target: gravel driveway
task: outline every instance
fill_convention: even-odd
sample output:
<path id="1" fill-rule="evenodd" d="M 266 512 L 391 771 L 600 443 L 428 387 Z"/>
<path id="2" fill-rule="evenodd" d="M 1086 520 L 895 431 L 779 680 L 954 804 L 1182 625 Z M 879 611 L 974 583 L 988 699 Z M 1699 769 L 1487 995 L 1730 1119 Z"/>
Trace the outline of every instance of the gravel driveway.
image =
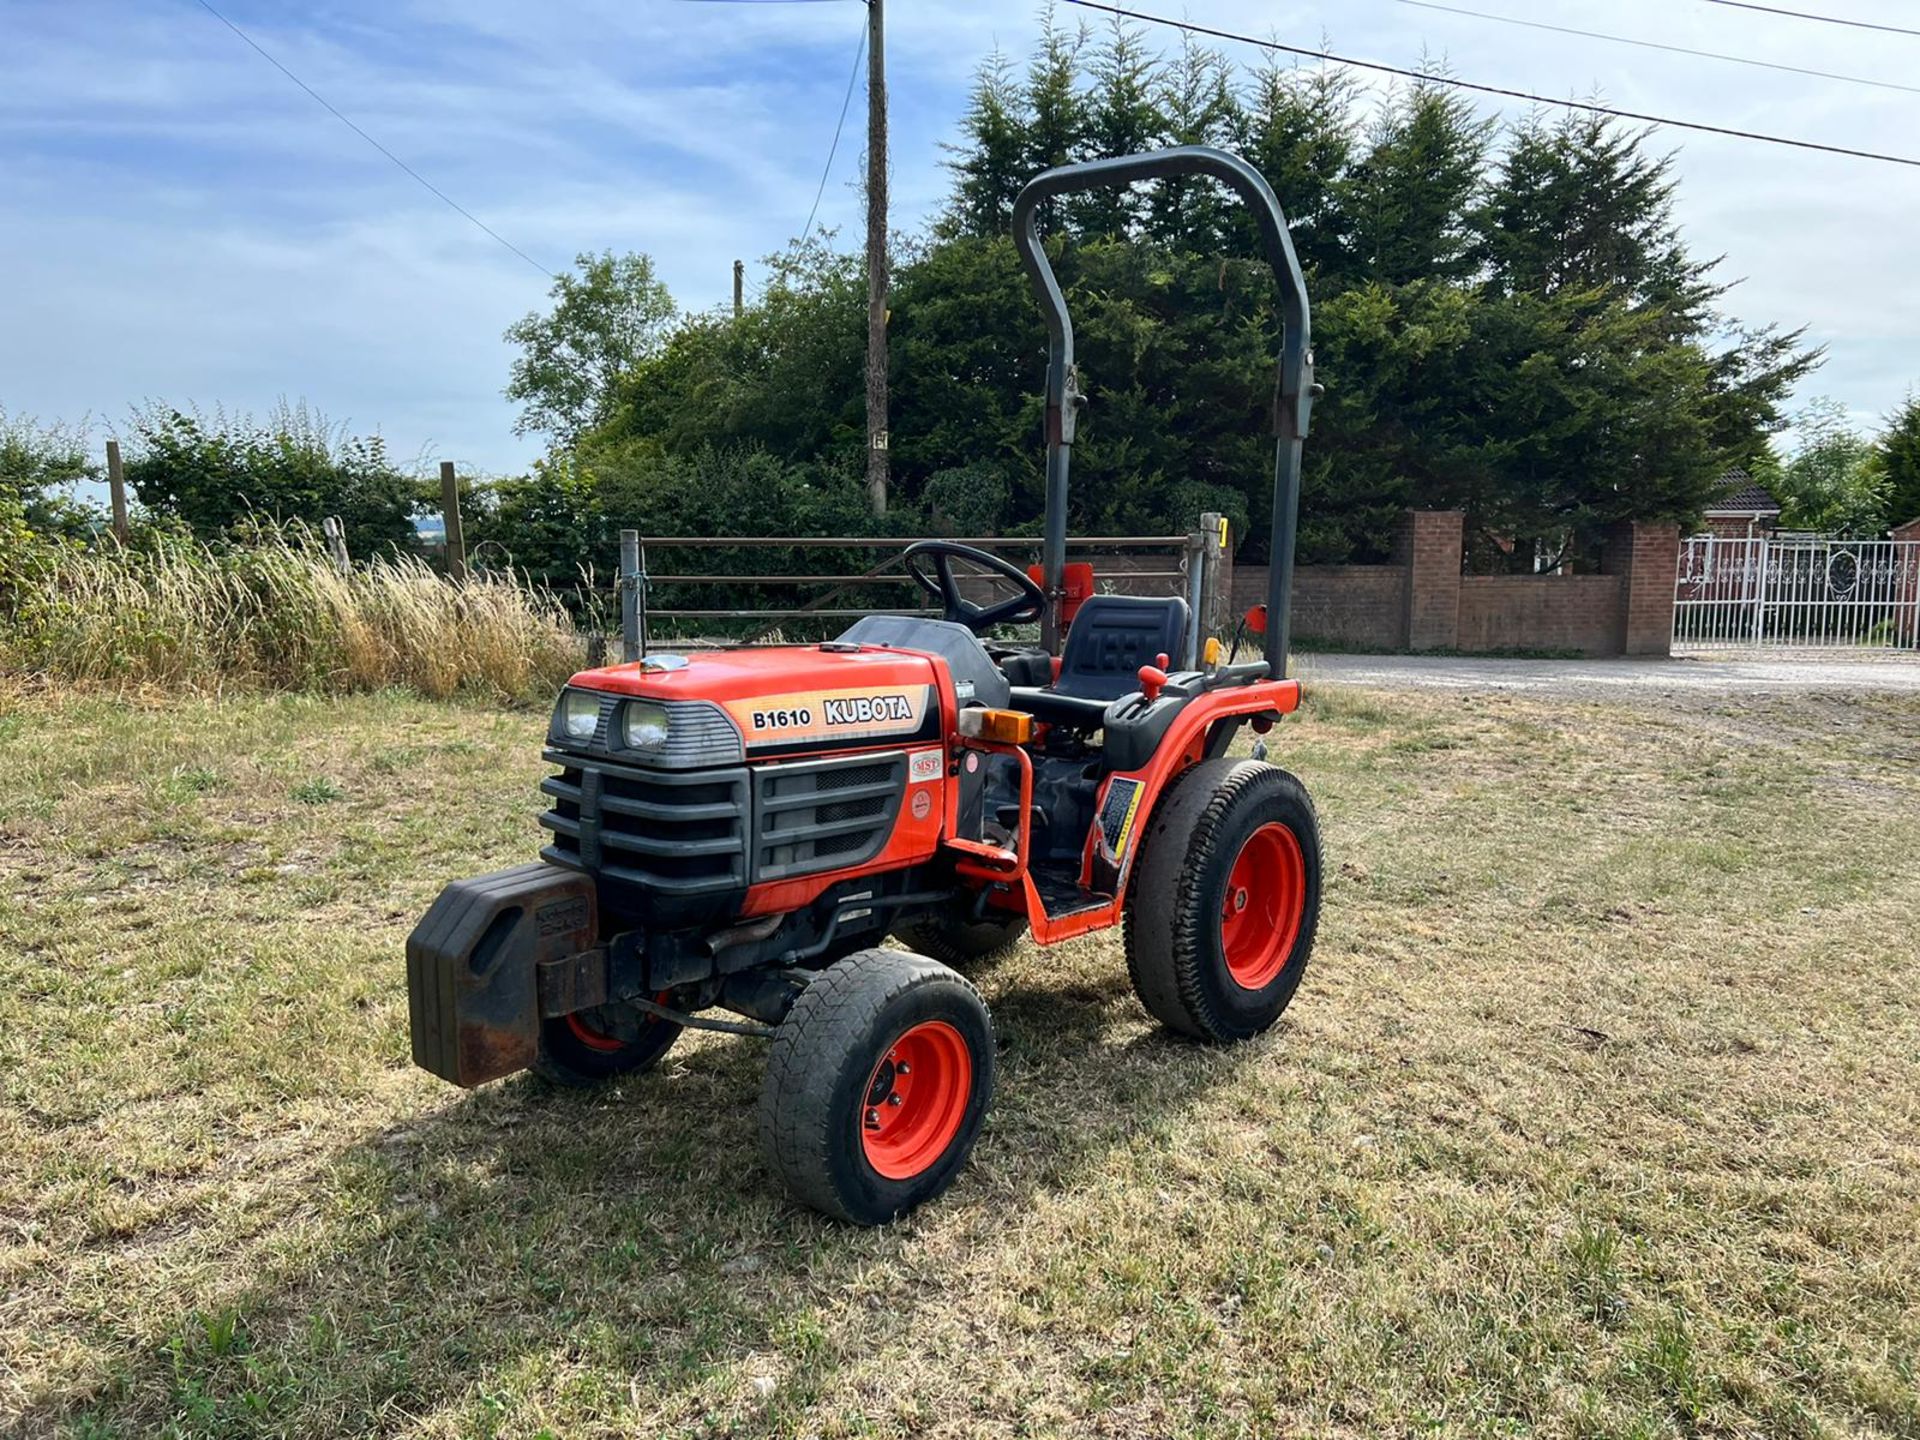
<path id="1" fill-rule="evenodd" d="M 1828 652 L 1784 651 L 1761 655 L 1753 652 L 1692 654 L 1679 658 L 1566 660 L 1307 654 L 1296 657 L 1300 678 L 1383 688 L 1418 688 L 1486 692 L 1513 691 L 1599 698 L 1637 693 L 1703 696 L 1726 693 L 1779 692 L 1920 693 L 1920 655 L 1885 652 Z"/>

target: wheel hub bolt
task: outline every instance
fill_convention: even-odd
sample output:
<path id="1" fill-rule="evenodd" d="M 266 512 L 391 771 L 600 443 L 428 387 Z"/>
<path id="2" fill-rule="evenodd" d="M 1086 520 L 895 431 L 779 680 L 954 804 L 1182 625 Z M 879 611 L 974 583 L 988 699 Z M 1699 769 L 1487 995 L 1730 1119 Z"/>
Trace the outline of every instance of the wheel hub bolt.
<path id="1" fill-rule="evenodd" d="M 902 1097 L 896 1092 L 889 1095 L 887 1103 L 891 1106 L 898 1107 L 903 1103 Z"/>
<path id="2" fill-rule="evenodd" d="M 869 1108 L 866 1113 L 866 1122 L 869 1127 L 877 1127 L 879 1123 L 879 1114 L 877 1109 Z"/>
<path id="3" fill-rule="evenodd" d="M 1233 899 L 1233 905 L 1236 912 L 1244 911 L 1248 903 L 1248 892 L 1244 887 L 1236 890 Z"/>
<path id="4" fill-rule="evenodd" d="M 901 1063 L 896 1066 L 896 1073 L 903 1076 L 911 1074 L 910 1064 Z"/>

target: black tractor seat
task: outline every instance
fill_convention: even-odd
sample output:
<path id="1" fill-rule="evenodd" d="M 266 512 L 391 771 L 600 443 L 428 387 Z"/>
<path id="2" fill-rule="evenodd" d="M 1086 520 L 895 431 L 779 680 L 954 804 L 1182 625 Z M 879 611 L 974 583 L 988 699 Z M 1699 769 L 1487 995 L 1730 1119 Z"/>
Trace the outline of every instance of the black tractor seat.
<path id="1" fill-rule="evenodd" d="M 1179 597 L 1147 597 L 1096 595 L 1081 603 L 1067 635 L 1059 676 L 1050 687 L 1013 686 L 1010 703 L 1044 722 L 1082 729 L 1098 729 L 1111 702 L 1139 691 L 1138 670 L 1165 654 L 1177 666 L 1185 653 L 1189 615 L 1188 603 Z"/>

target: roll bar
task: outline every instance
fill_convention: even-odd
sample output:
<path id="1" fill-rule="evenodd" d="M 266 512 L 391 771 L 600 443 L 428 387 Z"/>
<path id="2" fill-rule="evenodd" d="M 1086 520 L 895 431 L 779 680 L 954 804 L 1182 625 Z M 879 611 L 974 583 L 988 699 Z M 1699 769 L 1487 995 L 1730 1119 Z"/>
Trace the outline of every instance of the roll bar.
<path id="1" fill-rule="evenodd" d="M 1271 538 L 1266 655 L 1274 678 L 1285 676 L 1303 445 L 1316 392 L 1310 345 L 1310 314 L 1304 281 L 1281 207 L 1263 176 L 1244 160 L 1211 146 L 1180 146 L 1142 154 L 1058 166 L 1035 176 L 1020 192 L 1013 206 L 1014 241 L 1048 324 L 1049 356 L 1046 389 L 1046 508 L 1042 576 L 1049 601 L 1042 620 L 1042 642 L 1051 653 L 1060 653 L 1059 610 L 1064 590 L 1069 462 L 1082 395 L 1075 363 L 1072 325 L 1064 297 L 1042 245 L 1036 224 L 1041 203 L 1062 194 L 1188 174 L 1210 175 L 1237 191 L 1250 208 L 1259 230 L 1265 255 L 1279 283 L 1283 331 L 1273 417 L 1277 440 Z"/>

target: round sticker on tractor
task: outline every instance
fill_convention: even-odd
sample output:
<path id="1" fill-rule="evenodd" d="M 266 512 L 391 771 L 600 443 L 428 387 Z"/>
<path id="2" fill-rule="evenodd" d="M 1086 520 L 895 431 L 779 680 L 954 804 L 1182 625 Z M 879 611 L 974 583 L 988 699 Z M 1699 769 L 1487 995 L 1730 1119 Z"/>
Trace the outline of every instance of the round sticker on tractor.
<path id="1" fill-rule="evenodd" d="M 911 815 L 916 820 L 925 820 L 931 811 L 932 806 L 931 797 L 928 791 L 921 789 L 914 793 L 911 802 Z"/>

